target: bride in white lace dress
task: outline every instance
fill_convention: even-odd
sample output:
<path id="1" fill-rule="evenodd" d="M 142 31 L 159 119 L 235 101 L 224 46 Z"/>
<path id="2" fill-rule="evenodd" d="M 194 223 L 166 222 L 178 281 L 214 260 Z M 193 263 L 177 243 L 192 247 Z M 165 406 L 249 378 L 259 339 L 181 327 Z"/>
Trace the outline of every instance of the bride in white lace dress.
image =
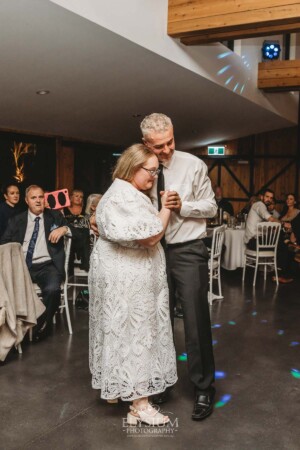
<path id="1" fill-rule="evenodd" d="M 92 375 L 92 387 L 101 390 L 101 398 L 109 400 L 120 398 L 126 401 L 134 401 L 127 419 L 132 424 L 142 421 L 152 425 L 166 423 L 169 419 L 161 414 L 148 403 L 148 396 L 160 393 L 177 381 L 176 358 L 170 321 L 168 291 L 164 251 L 159 241 L 165 232 L 170 216 L 170 210 L 164 207 L 168 193 L 162 197 L 162 208 L 160 212 L 155 209 L 145 192 L 151 188 L 159 170 L 157 157 L 141 144 L 135 144 L 125 151 L 119 159 L 113 175 L 114 182 L 100 202 L 95 215 L 100 235 L 92 254 L 89 281 L 90 305 L 90 368 Z"/>

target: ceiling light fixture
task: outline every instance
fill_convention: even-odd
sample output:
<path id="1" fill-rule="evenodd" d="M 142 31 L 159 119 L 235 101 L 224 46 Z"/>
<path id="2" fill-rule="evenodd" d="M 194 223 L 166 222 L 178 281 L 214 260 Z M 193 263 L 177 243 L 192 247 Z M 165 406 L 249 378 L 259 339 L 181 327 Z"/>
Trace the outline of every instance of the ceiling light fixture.
<path id="1" fill-rule="evenodd" d="M 44 89 L 36 91 L 36 94 L 41 95 L 46 95 L 50 93 L 50 92 L 49 90 L 45 90 Z"/>

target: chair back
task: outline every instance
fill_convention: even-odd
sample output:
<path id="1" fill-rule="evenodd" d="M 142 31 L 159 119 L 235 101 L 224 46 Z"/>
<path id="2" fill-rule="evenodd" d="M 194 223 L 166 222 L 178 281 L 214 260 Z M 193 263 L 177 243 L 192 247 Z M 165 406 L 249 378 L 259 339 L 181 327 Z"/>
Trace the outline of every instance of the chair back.
<path id="1" fill-rule="evenodd" d="M 64 270 L 65 268 L 66 280 L 68 276 L 68 270 L 70 255 L 72 240 L 71 238 L 67 237 L 65 237 L 64 240 L 65 259 Z"/>
<path id="2" fill-rule="evenodd" d="M 211 250 L 211 259 L 216 259 L 220 257 L 221 256 L 222 248 L 224 240 L 225 232 L 225 225 L 223 225 L 218 227 L 214 228 L 213 233 L 212 243 Z"/>
<path id="3" fill-rule="evenodd" d="M 278 241 L 281 228 L 281 224 L 274 222 L 262 222 L 257 225 L 257 249 L 266 249 L 271 250 L 277 248 Z"/>

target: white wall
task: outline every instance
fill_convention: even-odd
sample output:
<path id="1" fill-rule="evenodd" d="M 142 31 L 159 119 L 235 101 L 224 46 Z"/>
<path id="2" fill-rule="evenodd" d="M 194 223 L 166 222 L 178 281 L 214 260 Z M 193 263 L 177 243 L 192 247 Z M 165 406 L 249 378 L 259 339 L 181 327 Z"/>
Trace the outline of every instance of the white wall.
<path id="1" fill-rule="evenodd" d="M 168 0 L 51 0 L 53 2 L 138 44 L 176 63 L 185 68 L 211 80 L 260 105 L 288 119 L 297 123 L 297 104 L 298 96 L 289 93 L 265 94 L 257 89 L 257 64 L 261 59 L 260 52 L 261 44 L 264 38 L 250 39 L 239 41 L 239 54 L 230 51 L 219 43 L 197 46 L 187 47 L 181 44 L 179 40 L 171 38 L 167 35 L 167 22 Z"/>

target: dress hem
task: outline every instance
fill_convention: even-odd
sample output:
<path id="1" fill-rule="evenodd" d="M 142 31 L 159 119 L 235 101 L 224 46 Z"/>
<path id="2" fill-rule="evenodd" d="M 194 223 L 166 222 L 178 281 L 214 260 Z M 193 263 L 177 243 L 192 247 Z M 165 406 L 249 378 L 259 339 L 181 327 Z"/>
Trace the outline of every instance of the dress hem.
<path id="1" fill-rule="evenodd" d="M 128 402 L 136 400 L 140 398 L 153 396 L 156 395 L 157 395 L 165 391 L 166 389 L 167 388 L 172 386 L 175 385 L 178 380 L 178 378 L 176 378 L 176 380 L 174 382 L 166 383 L 166 386 L 164 390 L 159 390 L 149 393 L 142 394 L 138 396 L 134 396 L 129 399 L 128 398 L 124 398 L 120 395 L 116 396 L 107 396 L 103 397 L 100 393 L 100 398 L 104 400 L 113 400 L 117 398 L 122 400 L 123 401 L 128 401 Z M 101 388 L 95 387 L 92 386 L 93 389 L 97 390 L 101 390 Z"/>

